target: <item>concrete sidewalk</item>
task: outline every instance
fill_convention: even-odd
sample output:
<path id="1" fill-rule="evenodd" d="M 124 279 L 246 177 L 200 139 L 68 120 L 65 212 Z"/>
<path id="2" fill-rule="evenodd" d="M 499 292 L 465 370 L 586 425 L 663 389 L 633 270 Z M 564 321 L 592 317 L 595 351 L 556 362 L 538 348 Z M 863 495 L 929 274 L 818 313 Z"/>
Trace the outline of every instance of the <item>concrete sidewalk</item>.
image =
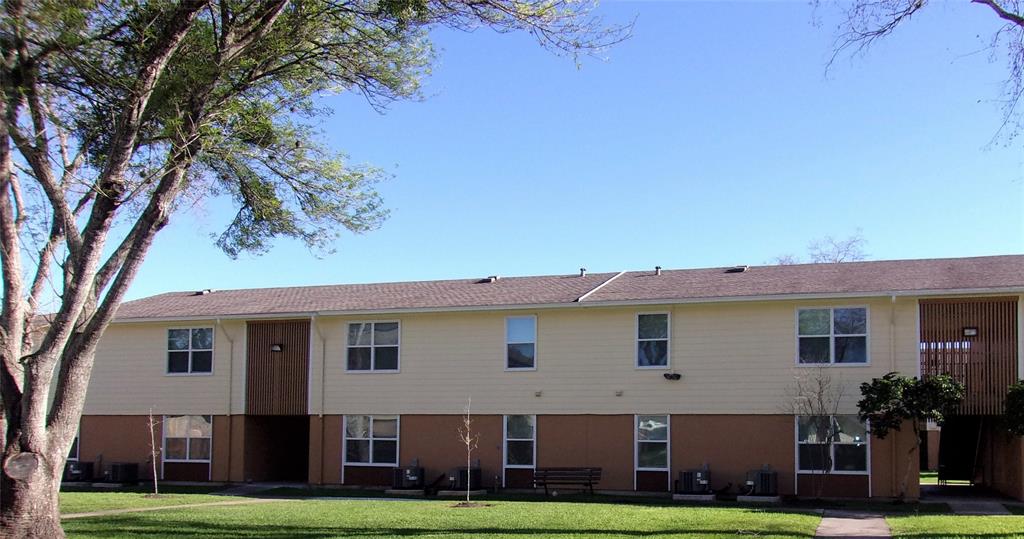
<path id="1" fill-rule="evenodd" d="M 826 510 L 823 515 L 821 522 L 817 529 L 815 537 L 822 538 L 847 538 L 878 539 L 891 537 L 891 531 L 883 516 L 879 514 Z"/>

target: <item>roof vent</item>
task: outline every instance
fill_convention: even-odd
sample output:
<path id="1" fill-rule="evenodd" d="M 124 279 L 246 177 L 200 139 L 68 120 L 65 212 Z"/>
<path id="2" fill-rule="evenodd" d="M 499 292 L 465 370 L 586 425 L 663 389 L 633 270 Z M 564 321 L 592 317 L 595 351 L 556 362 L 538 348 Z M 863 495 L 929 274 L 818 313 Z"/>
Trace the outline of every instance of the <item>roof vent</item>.
<path id="1" fill-rule="evenodd" d="M 500 276 L 494 275 L 493 276 L 489 276 L 478 281 L 476 282 L 479 284 L 493 283 L 498 281 L 500 278 Z"/>
<path id="2" fill-rule="evenodd" d="M 731 267 L 725 269 L 725 273 L 743 273 L 749 270 L 749 265 L 740 265 Z"/>
<path id="3" fill-rule="evenodd" d="M 662 267 L 660 266 L 656 266 L 655 269 L 655 275 L 659 276 L 662 275 Z"/>
<path id="4" fill-rule="evenodd" d="M 583 267 L 581 267 L 580 270 L 580 277 L 585 277 L 587 273 L 587 269 Z"/>
<path id="5" fill-rule="evenodd" d="M 196 296 L 200 296 L 207 295 L 213 292 L 213 289 L 206 289 L 198 291 L 197 291 L 192 295 Z"/>

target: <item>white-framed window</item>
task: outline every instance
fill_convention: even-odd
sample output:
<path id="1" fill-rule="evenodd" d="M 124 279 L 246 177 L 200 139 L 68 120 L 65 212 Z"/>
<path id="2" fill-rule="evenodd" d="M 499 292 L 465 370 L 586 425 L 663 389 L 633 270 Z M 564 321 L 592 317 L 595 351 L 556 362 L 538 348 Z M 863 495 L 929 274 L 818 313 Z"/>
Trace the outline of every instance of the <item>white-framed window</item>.
<path id="1" fill-rule="evenodd" d="M 798 471 L 808 473 L 867 474 L 869 464 L 869 435 L 865 424 L 855 415 L 838 415 L 834 416 L 798 416 L 796 420 L 797 426 L 797 451 Z"/>
<path id="2" fill-rule="evenodd" d="M 670 419 L 668 415 L 637 415 L 635 424 L 636 456 L 635 469 L 639 471 L 667 471 L 669 467 L 669 455 L 670 441 L 669 437 Z"/>
<path id="3" fill-rule="evenodd" d="M 168 329 L 168 340 L 167 374 L 211 374 L 213 366 L 214 330 L 210 327 L 205 328 L 174 328 Z"/>
<path id="4" fill-rule="evenodd" d="M 670 360 L 670 313 L 638 313 L 636 321 L 636 368 L 668 368 Z"/>
<path id="5" fill-rule="evenodd" d="M 212 435 L 213 425 L 212 416 L 208 415 L 163 416 L 163 447 L 162 456 L 164 462 L 210 462 L 212 451 Z"/>
<path id="6" fill-rule="evenodd" d="M 505 415 L 504 420 L 504 468 L 534 468 L 536 459 L 536 415 Z"/>
<path id="7" fill-rule="evenodd" d="M 400 323 L 396 321 L 376 321 L 372 322 L 354 322 L 348 324 L 346 370 L 352 372 L 368 371 L 373 372 L 397 372 L 399 368 L 400 334 Z"/>
<path id="8" fill-rule="evenodd" d="M 69 461 L 78 461 L 80 458 L 80 449 L 79 444 L 80 432 L 80 428 L 76 433 L 71 446 L 67 459 Z"/>
<path id="9" fill-rule="evenodd" d="M 825 308 L 801 308 L 797 310 L 797 364 L 865 364 L 869 363 L 868 344 L 868 307 L 827 307 Z"/>
<path id="10" fill-rule="evenodd" d="M 536 337 L 537 317 L 532 316 L 512 316 L 506 317 L 506 370 L 536 370 Z"/>
<path id="11" fill-rule="evenodd" d="M 396 415 L 345 415 L 344 420 L 344 463 L 348 465 L 371 466 L 397 466 L 399 455 L 399 445 L 400 418 Z"/>

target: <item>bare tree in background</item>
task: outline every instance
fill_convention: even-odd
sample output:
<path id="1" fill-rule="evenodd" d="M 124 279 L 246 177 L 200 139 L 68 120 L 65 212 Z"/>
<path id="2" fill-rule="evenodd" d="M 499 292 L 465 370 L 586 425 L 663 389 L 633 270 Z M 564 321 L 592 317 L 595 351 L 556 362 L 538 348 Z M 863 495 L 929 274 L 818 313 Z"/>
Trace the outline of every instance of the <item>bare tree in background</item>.
<path id="1" fill-rule="evenodd" d="M 868 256 L 864 249 L 867 243 L 860 228 L 854 234 L 844 239 L 837 239 L 832 236 L 827 236 L 813 240 L 808 245 L 808 257 L 810 263 L 839 263 L 865 260 Z M 771 262 L 776 265 L 789 265 L 805 263 L 799 256 L 792 254 L 783 254 L 774 258 Z"/>
<path id="2" fill-rule="evenodd" d="M 811 370 L 805 367 L 795 371 L 793 382 L 786 391 L 786 400 L 783 406 L 783 412 L 799 417 L 801 431 L 811 429 L 815 442 L 810 450 L 815 453 L 814 457 L 822 466 L 821 470 L 811 474 L 813 493 L 814 497 L 821 497 L 827 484 L 832 471 L 832 449 L 838 434 L 835 417 L 840 411 L 846 388 L 841 380 L 833 380 L 828 368 L 820 367 Z"/>
<path id="3" fill-rule="evenodd" d="M 988 39 L 991 56 L 994 61 L 1002 55 L 1007 63 L 1008 72 L 1002 87 L 1003 121 L 996 134 L 997 139 L 1001 134 L 1013 138 L 1024 126 L 1017 108 L 1024 91 L 1024 3 L 1020 0 L 970 0 L 970 4 L 977 4 L 979 8 L 988 10 L 1003 23 Z M 927 8 L 929 0 L 854 0 L 836 4 L 844 11 L 839 24 L 830 65 L 840 56 L 846 53 L 856 55 L 864 52 L 877 41 L 895 32 L 897 28 L 909 22 L 921 10 Z M 821 0 L 811 0 L 816 9 L 826 3 Z"/>
<path id="4" fill-rule="evenodd" d="M 159 497 L 159 493 L 158 482 L 159 478 L 157 472 L 157 459 L 160 453 L 160 450 L 157 446 L 155 440 L 155 434 L 158 423 L 154 418 L 152 407 L 150 409 L 148 419 L 148 426 L 150 438 L 150 454 L 153 478 L 153 497 Z"/>

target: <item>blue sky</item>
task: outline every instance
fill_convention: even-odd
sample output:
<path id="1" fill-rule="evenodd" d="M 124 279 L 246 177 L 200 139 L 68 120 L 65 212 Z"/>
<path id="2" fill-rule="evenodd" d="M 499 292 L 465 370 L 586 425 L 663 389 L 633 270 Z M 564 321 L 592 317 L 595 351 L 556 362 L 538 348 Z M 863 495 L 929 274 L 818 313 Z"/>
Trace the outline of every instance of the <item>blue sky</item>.
<path id="1" fill-rule="evenodd" d="M 581 67 L 541 49 L 527 36 L 437 31 L 434 35 L 440 54 L 423 101 L 397 103 L 381 116 L 356 95 L 331 96 L 323 101 L 336 111 L 322 126 L 328 143 L 358 162 L 379 165 L 396 176 L 380 188 L 393 215 L 379 230 L 360 236 L 342 235 L 335 254 L 318 259 L 297 242 L 282 241 L 267 255 L 230 260 L 213 246 L 210 234 L 220 231 L 231 210 L 221 202 L 210 202 L 196 212 L 178 214 L 158 238 L 128 296 L 135 298 L 166 291 L 516 275 L 573 273 L 582 265 L 593 271 L 761 264 L 783 253 L 805 254 L 808 241 L 828 235 L 844 238 L 861 228 L 873 259 L 967 256 L 1024 252 L 1024 156 L 1020 142 L 989 144 L 1003 117 L 997 100 L 1007 68 L 1001 58 L 982 52 L 999 23 L 983 6 L 932 4 L 913 21 L 860 57 L 844 57 L 826 74 L 836 20 L 825 10 L 817 26 L 807 2 L 692 3 L 688 2 L 610 2 L 598 9 L 611 22 L 636 18 L 633 38 L 609 51 L 607 61 L 584 59 Z"/>

